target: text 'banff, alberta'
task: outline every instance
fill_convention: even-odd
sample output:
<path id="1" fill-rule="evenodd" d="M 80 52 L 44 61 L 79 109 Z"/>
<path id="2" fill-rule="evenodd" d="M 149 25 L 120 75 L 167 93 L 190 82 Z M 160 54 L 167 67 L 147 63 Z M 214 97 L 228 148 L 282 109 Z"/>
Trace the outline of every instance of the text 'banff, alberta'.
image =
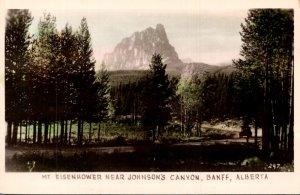
<path id="1" fill-rule="evenodd" d="M 245 181 L 252 180 L 268 180 L 269 178 L 268 174 L 264 173 L 250 173 L 230 174 L 226 173 L 218 174 L 153 174 L 149 173 L 142 174 L 144 173 L 138 174 L 111 174 L 75 173 L 65 173 L 63 174 L 43 174 L 42 179 L 46 180 L 50 179 L 61 180 L 95 180 L 118 181 L 128 181 L 145 180 L 145 181 L 149 180 L 166 181 L 164 180 L 173 181 L 201 181 L 199 182 L 206 181 L 237 181 L 242 180 L 240 181 L 247 180 Z"/>

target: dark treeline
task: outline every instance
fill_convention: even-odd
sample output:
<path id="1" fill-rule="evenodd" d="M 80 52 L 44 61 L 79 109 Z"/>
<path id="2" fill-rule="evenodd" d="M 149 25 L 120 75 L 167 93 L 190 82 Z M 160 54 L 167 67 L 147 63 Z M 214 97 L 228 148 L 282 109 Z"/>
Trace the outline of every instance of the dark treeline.
<path id="1" fill-rule="evenodd" d="M 76 119 L 77 125 L 77 144 L 81 145 L 83 140 L 83 126 L 84 122 L 89 123 L 91 132 L 91 123 L 96 122 L 101 122 L 107 115 L 108 96 L 109 90 L 108 81 L 108 74 L 105 70 L 96 76 L 95 71 L 95 61 L 92 57 L 91 39 L 88 28 L 86 19 L 83 18 L 77 31 L 73 32 L 72 27 L 67 24 L 60 32 L 56 30 L 55 18 L 49 14 L 45 14 L 38 24 L 38 33 L 34 36 L 28 35 L 28 28 L 32 20 L 29 10 L 9 10 L 8 12 L 5 36 L 5 59 L 6 109 L 7 135 L 6 139 L 8 144 L 17 144 L 18 128 L 21 136 L 22 129 L 25 125 L 25 142 L 29 141 L 33 143 L 41 144 L 54 143 L 67 144 L 70 140 L 72 130 L 72 126 Z M 33 126 L 33 137 L 29 140 L 28 134 L 29 126 Z"/>
<path id="2" fill-rule="evenodd" d="M 166 64 L 162 64 L 162 57 L 158 54 L 154 54 L 150 62 L 150 69 L 141 76 L 129 77 L 118 82 L 110 80 L 110 73 L 106 71 L 104 67 L 96 74 L 91 41 L 86 19 L 82 19 L 79 28 L 75 31 L 68 24 L 60 31 L 56 30 L 55 17 L 48 14 L 41 19 L 38 26 L 38 33 L 34 35 L 29 35 L 28 31 L 32 18 L 28 10 L 8 10 L 5 36 L 5 116 L 7 124 L 7 133 L 6 140 L 7 144 L 16 144 L 18 140 L 18 133 L 25 132 L 25 142 L 37 144 L 69 144 L 74 143 L 81 145 L 92 141 L 92 124 L 98 123 L 97 140 L 100 141 L 100 124 L 107 120 L 113 122 L 142 127 L 147 134 L 147 138 L 158 139 L 166 126 L 177 124 L 182 136 L 201 136 L 201 125 L 205 121 L 241 118 L 245 125 L 254 124 L 255 130 L 255 140 L 257 144 L 257 128 L 262 128 L 263 150 L 267 152 L 279 150 L 286 150 L 293 151 L 294 84 L 293 79 L 293 12 L 289 10 L 263 9 L 265 10 L 250 10 L 240 33 L 242 38 L 241 59 L 234 60 L 236 71 L 230 74 L 217 73 L 213 74 L 209 73 L 202 75 L 170 77 L 166 71 Z M 72 136 L 72 127 L 75 123 L 77 127 L 77 136 Z M 84 133 L 84 129 L 88 129 L 88 134 Z M 33 132 L 29 138 L 29 130 Z"/>
<path id="3" fill-rule="evenodd" d="M 111 89 L 110 95 L 112 104 L 114 109 L 114 114 L 113 116 L 114 120 L 132 125 L 136 125 L 138 122 L 139 116 L 141 115 L 142 99 L 141 99 L 143 83 L 141 80 L 134 81 L 136 82 L 122 83 L 122 82 L 115 86 L 112 86 Z"/>

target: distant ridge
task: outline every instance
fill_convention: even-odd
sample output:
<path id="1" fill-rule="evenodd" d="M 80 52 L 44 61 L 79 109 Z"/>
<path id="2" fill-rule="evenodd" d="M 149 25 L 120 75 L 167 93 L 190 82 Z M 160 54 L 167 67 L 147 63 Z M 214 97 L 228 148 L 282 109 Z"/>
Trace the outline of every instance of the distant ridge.
<path id="1" fill-rule="evenodd" d="M 172 77 L 181 78 L 191 78 L 195 76 L 202 78 L 205 74 L 217 74 L 219 73 L 228 75 L 232 73 L 236 70 L 234 66 L 233 65 L 221 66 L 216 66 L 210 65 L 203 63 L 190 63 L 182 65 L 185 67 L 181 70 L 167 70 L 167 74 L 168 74 L 170 79 Z M 120 83 L 125 84 L 129 83 L 133 83 L 141 79 L 146 75 L 148 71 L 146 70 L 111 70 L 109 72 L 111 85 L 114 86 L 118 86 Z"/>
<path id="2" fill-rule="evenodd" d="M 199 63 L 193 62 L 195 63 L 186 63 L 185 62 L 184 67 L 181 72 L 181 77 L 191 77 L 196 76 L 196 75 L 201 77 L 205 75 L 206 74 L 212 74 L 221 73 L 229 75 L 229 74 L 233 73 L 236 69 L 233 65 L 229 65 L 221 66 L 211 65 L 203 63 Z"/>

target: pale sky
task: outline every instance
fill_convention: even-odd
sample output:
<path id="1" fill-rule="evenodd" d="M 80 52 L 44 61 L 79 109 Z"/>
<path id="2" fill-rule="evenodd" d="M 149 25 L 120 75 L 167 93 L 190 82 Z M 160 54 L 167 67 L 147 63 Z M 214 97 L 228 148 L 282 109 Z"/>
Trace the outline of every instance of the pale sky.
<path id="1" fill-rule="evenodd" d="M 150 26 L 155 28 L 156 24 L 160 23 L 164 25 L 170 44 L 174 46 L 178 54 L 180 59 L 190 58 L 196 62 L 201 62 L 216 65 L 229 62 L 233 59 L 238 58 L 241 44 L 241 41 L 239 33 L 241 29 L 240 24 L 244 22 L 244 19 L 247 15 L 247 10 L 219 10 L 215 11 L 199 10 L 195 11 L 157 10 L 76 10 L 36 10 L 30 9 L 34 20 L 30 28 L 31 33 L 37 32 L 37 25 L 44 12 L 55 16 L 57 20 L 57 29 L 61 30 L 67 22 L 76 30 L 80 23 L 82 17 L 86 17 L 91 35 L 94 57 L 97 61 L 97 67 L 101 64 L 104 53 L 113 51 L 114 47 L 124 38 L 132 35 L 134 32 L 143 30 Z"/>

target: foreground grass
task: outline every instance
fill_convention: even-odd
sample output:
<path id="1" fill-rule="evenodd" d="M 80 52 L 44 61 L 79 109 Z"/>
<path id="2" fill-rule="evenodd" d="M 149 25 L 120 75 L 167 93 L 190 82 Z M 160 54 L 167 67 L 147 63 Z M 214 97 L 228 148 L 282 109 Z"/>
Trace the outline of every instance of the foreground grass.
<path id="1" fill-rule="evenodd" d="M 246 144 L 225 144 L 203 145 L 185 145 L 147 144 L 149 145 L 132 146 L 130 150 L 121 151 L 122 147 L 118 147 L 112 148 L 112 152 L 100 152 L 89 147 L 77 148 L 43 148 L 43 150 L 28 150 L 24 152 L 15 154 L 10 158 L 6 157 L 6 171 L 11 172 L 28 172 L 32 165 L 33 161 L 36 162 L 32 171 L 40 172 L 58 172 L 62 171 L 83 172 L 103 171 L 108 172 L 121 172 L 160 171 L 165 172 L 182 171 L 186 172 L 193 171 L 203 171 L 207 172 L 214 171 L 293 171 L 293 164 L 289 157 L 285 155 L 280 155 L 280 157 L 275 159 L 264 159 L 259 151 L 256 150 L 252 145 Z M 68 150 L 73 152 L 66 153 Z M 276 167 L 270 165 L 276 164 Z"/>
<path id="2" fill-rule="evenodd" d="M 206 171 L 204 172 L 216 171 L 293 171 L 293 157 L 284 153 L 273 154 L 266 158 L 259 150 L 254 147 L 253 141 L 247 145 L 246 140 L 237 139 L 238 135 L 238 131 L 231 131 L 206 127 L 201 130 L 201 137 L 183 136 L 180 127 L 174 125 L 162 132 L 158 143 L 154 144 L 149 141 L 145 141 L 145 133 L 141 127 L 110 123 L 101 128 L 101 141 L 90 143 L 85 141 L 83 147 L 78 147 L 73 145 L 67 146 L 61 146 L 56 144 L 52 144 L 45 146 L 41 146 L 29 144 L 23 144 L 13 147 L 7 147 L 5 165 L 6 171 L 11 172 L 26 172 L 30 171 L 39 172 L 94 172 L 92 171 L 101 172 L 125 172 L 172 171 L 180 172 L 199 171 Z M 94 141 L 97 134 L 97 126 L 93 126 L 93 132 L 92 136 Z M 85 140 L 87 140 L 88 126 L 89 125 L 85 124 Z M 76 138 L 76 131 L 73 131 L 72 137 Z M 73 128 L 76 129 L 76 123 Z"/>

